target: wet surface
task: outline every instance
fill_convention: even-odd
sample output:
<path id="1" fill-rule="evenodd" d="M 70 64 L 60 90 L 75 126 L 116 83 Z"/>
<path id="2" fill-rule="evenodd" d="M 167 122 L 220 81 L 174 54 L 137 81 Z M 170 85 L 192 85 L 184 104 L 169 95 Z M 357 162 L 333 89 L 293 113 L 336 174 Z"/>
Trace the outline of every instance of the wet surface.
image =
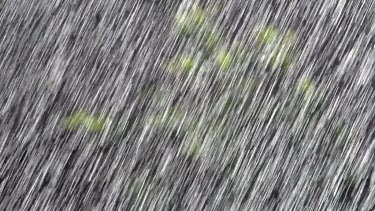
<path id="1" fill-rule="evenodd" d="M 373 169 L 375 118 L 374 72 L 375 68 L 375 5 L 371 0 L 303 1 L 190 1 L 154 0 L 62 1 L 2 1 L 0 18 L 0 210 L 254 210 L 373 210 L 375 187 Z M 260 39 L 256 33 L 263 29 L 276 34 L 267 33 Z M 67 125 L 67 118 L 77 126 Z M 194 11 L 193 16 L 183 15 Z M 193 18 L 187 25 L 187 17 Z M 281 58 L 284 52 L 288 59 Z"/>

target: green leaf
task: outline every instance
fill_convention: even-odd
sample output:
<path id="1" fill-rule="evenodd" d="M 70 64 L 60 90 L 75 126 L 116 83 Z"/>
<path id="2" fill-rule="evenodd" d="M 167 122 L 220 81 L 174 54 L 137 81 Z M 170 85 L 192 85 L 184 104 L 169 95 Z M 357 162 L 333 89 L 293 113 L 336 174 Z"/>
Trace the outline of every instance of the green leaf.
<path id="1" fill-rule="evenodd" d="M 289 68 L 293 61 L 293 57 L 291 53 L 287 52 L 284 56 L 280 49 L 275 49 L 275 50 L 271 55 L 270 65 L 274 68 L 278 67 L 282 67 L 284 69 Z"/>
<path id="2" fill-rule="evenodd" d="M 203 9 L 199 7 L 196 7 L 189 11 L 185 12 L 182 14 L 177 14 L 176 19 L 176 25 L 179 32 L 183 35 L 187 36 L 191 36 L 198 32 L 198 31 L 203 25 L 205 21 L 205 17 Z"/>
<path id="3" fill-rule="evenodd" d="M 182 55 L 180 58 L 176 59 L 172 59 L 169 63 L 168 68 L 167 66 L 168 71 L 174 73 L 183 72 L 187 72 L 187 73 L 191 72 L 196 65 L 197 63 L 195 59 L 191 57 L 186 55 Z"/>
<path id="4" fill-rule="evenodd" d="M 263 46 L 267 49 L 269 49 L 268 53 L 265 54 L 265 58 L 270 60 L 268 64 L 273 69 L 279 67 L 284 69 L 288 68 L 293 63 L 294 57 L 293 46 L 296 44 L 297 36 L 295 32 L 291 30 L 287 31 L 283 37 L 280 36 L 279 30 L 273 27 L 265 27 L 258 32 L 256 40 L 258 45 Z M 280 40 L 281 38 L 281 42 L 275 42 Z"/>
<path id="5" fill-rule="evenodd" d="M 267 45 L 272 43 L 275 41 L 277 36 L 278 36 L 279 30 L 274 27 L 264 27 L 257 32 L 256 37 L 256 43 L 259 45 Z"/>
<path id="6" fill-rule="evenodd" d="M 299 81 L 298 89 L 299 93 L 300 93 L 306 97 L 310 97 L 312 95 L 316 88 L 316 85 L 314 81 L 309 79 L 303 79 Z"/>
<path id="7" fill-rule="evenodd" d="M 80 111 L 67 117 L 65 121 L 65 123 L 68 129 L 77 129 L 84 124 L 85 121 L 88 116 L 88 113 L 84 111 Z"/>
<path id="8" fill-rule="evenodd" d="M 227 70 L 232 66 L 233 62 L 233 57 L 228 51 L 224 50 L 221 50 L 216 58 L 216 62 L 217 64 L 221 69 L 226 71 Z"/>
<path id="9" fill-rule="evenodd" d="M 105 128 L 108 121 L 106 118 L 102 117 L 88 117 L 87 119 L 86 117 L 85 124 L 86 128 L 90 131 L 97 132 L 103 131 Z"/>

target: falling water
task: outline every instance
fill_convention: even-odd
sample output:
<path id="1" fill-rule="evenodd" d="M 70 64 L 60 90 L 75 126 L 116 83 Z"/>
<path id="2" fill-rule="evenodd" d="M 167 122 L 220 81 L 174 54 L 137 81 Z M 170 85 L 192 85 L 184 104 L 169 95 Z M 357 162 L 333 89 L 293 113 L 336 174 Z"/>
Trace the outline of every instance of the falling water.
<path id="1" fill-rule="evenodd" d="M 375 210 L 375 176 L 373 161 L 375 150 L 375 6 L 372 0 L 261 0 L 257 1 L 241 0 L 224 1 L 162 0 L 53 1 L 41 0 L 17 1 L 1 0 L 0 9 L 0 210 L 216 210 L 315 210 Z"/>

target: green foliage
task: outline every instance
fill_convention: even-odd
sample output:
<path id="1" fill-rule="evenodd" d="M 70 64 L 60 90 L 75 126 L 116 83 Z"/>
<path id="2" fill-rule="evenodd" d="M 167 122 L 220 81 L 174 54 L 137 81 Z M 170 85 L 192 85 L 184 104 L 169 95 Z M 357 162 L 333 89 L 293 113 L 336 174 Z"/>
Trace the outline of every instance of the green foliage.
<path id="1" fill-rule="evenodd" d="M 256 35 L 256 43 L 259 45 L 267 45 L 271 44 L 275 41 L 277 36 L 279 32 L 275 27 L 266 27 L 259 30 Z"/>
<path id="2" fill-rule="evenodd" d="M 309 79 L 303 79 L 301 80 L 300 81 L 298 87 L 298 92 L 307 97 L 311 96 L 314 91 L 315 91 L 316 87 L 315 82 Z"/>
<path id="3" fill-rule="evenodd" d="M 293 31 L 289 31 L 282 35 L 278 29 L 271 26 L 263 28 L 256 32 L 256 41 L 255 46 L 246 47 L 244 43 L 240 41 L 235 41 L 233 45 L 224 49 L 220 40 L 220 35 L 224 32 L 220 27 L 214 29 L 210 22 L 212 19 L 206 17 L 203 9 L 199 7 L 192 8 L 194 9 L 177 14 L 175 22 L 175 29 L 181 35 L 191 38 L 202 39 L 202 41 L 199 45 L 199 51 L 212 56 L 215 63 L 220 70 L 227 71 L 235 64 L 241 64 L 249 57 L 250 51 L 255 50 L 267 49 L 264 54 L 265 59 L 272 68 L 278 67 L 287 68 L 292 64 L 294 57 L 291 47 L 295 45 L 297 37 Z M 200 127 L 189 115 L 185 115 L 185 111 L 174 108 L 167 113 L 158 114 L 152 117 L 151 121 L 151 125 L 154 129 L 169 130 L 175 130 L 177 127 L 182 129 L 183 137 L 188 142 L 184 152 L 187 155 L 195 158 L 199 157 L 202 151 L 203 142 L 204 138 L 199 136 L 203 134 L 207 137 L 207 132 Z M 245 77 L 236 83 L 227 79 L 231 77 L 223 77 L 225 81 L 218 86 L 227 92 L 227 86 L 231 86 L 235 84 L 235 88 L 229 91 L 228 97 L 222 101 L 219 114 L 215 114 L 219 119 L 211 125 L 214 133 L 225 133 L 224 127 L 228 124 L 223 116 L 227 115 L 229 110 L 234 110 L 241 105 L 246 105 L 249 94 L 255 90 L 259 84 L 258 78 Z M 69 129 L 76 129 L 83 127 L 87 130 L 93 132 L 99 132 L 107 128 L 108 119 L 104 117 L 93 116 L 88 114 L 87 112 L 81 111 L 67 117 L 66 124 Z M 173 74 L 188 73 L 197 70 L 201 60 L 197 61 L 196 57 L 184 54 L 165 62 L 166 71 Z M 305 96 L 309 96 L 315 89 L 315 83 L 308 79 L 300 80 L 298 91 Z M 159 105 L 162 100 L 162 94 L 157 97 L 158 92 L 148 95 L 150 92 L 148 90 L 143 93 L 146 100 L 150 97 L 157 100 Z M 204 35 L 194 36 L 199 32 L 206 32 Z M 166 101 L 162 106 L 166 106 L 170 103 Z M 190 43 L 197 43 L 196 40 Z M 260 61 L 251 61 L 255 63 Z"/>
<path id="4" fill-rule="evenodd" d="M 216 58 L 216 62 L 219 67 L 223 70 L 227 71 L 232 66 L 233 62 L 233 57 L 230 52 L 229 52 L 225 50 L 221 50 L 217 56 Z"/>
<path id="5" fill-rule="evenodd" d="M 204 37 L 204 45 L 205 49 L 209 55 L 210 54 L 211 54 L 217 46 L 219 39 L 219 37 L 217 33 L 213 31 L 209 33 Z"/>
<path id="6" fill-rule="evenodd" d="M 280 64 L 281 67 L 285 69 L 290 67 L 290 66 L 293 62 L 293 55 L 290 53 L 288 53 L 282 60 L 282 62 Z"/>
<path id="7" fill-rule="evenodd" d="M 187 55 L 182 55 L 182 56 L 176 59 L 172 59 L 169 63 L 167 68 L 169 72 L 176 73 L 183 72 L 187 73 L 191 72 L 197 63 L 195 59 L 194 58 Z"/>
<path id="8" fill-rule="evenodd" d="M 107 121 L 107 119 L 103 117 L 88 117 L 85 122 L 85 124 L 86 128 L 90 131 L 97 132 L 103 131 L 105 128 Z"/>
<path id="9" fill-rule="evenodd" d="M 74 130 L 79 128 L 83 126 L 84 127 L 88 130 L 94 132 L 99 132 L 105 129 L 108 119 L 101 117 L 90 116 L 87 112 L 83 111 L 82 111 L 75 113 L 67 117 L 66 118 L 65 123 L 68 129 Z"/>
<path id="10" fill-rule="evenodd" d="M 74 114 L 70 115 L 65 119 L 65 123 L 68 129 L 77 129 L 83 125 L 85 121 L 88 116 L 88 113 L 84 111 L 81 111 Z"/>
<path id="11" fill-rule="evenodd" d="M 278 48 L 271 54 L 271 57 L 269 65 L 274 69 L 278 67 L 281 67 L 285 69 L 289 67 L 292 63 L 293 61 L 293 57 L 291 53 L 289 52 L 288 52 L 285 54 L 283 54 L 283 51 Z"/>
<path id="12" fill-rule="evenodd" d="M 273 49 L 264 55 L 268 59 L 269 63 L 266 64 L 273 69 L 280 67 L 284 69 L 289 68 L 292 63 L 294 58 L 293 47 L 295 45 L 297 38 L 296 33 L 290 30 L 285 33 L 284 37 L 280 37 L 282 36 L 278 29 L 271 27 L 266 27 L 257 32 L 256 41 L 259 47 L 263 46 L 267 49 Z M 281 39 L 281 42 L 277 41 Z"/>
<path id="13" fill-rule="evenodd" d="M 181 35 L 190 36 L 195 35 L 204 24 L 205 20 L 205 15 L 203 9 L 199 7 L 195 7 L 197 8 L 194 8 L 189 11 L 187 11 L 182 14 L 177 14 L 176 17 L 176 25 L 177 29 Z"/>

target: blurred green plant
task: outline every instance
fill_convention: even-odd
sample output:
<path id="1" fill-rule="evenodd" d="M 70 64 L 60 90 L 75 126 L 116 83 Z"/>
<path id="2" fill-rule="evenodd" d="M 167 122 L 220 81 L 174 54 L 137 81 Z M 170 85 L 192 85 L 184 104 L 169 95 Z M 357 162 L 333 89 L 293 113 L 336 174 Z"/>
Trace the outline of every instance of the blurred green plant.
<path id="1" fill-rule="evenodd" d="M 296 33 L 292 30 L 288 30 L 283 36 L 277 28 L 270 26 L 272 27 L 265 27 L 259 30 L 256 35 L 256 43 L 259 47 L 263 47 L 267 49 L 265 53 L 262 58 L 263 61 L 268 61 L 267 66 L 273 69 L 280 67 L 284 69 L 288 68 L 293 62 L 294 58 L 293 47 L 295 46 L 297 39 Z"/>
<path id="2" fill-rule="evenodd" d="M 167 66 L 167 70 L 172 73 L 176 73 L 183 72 L 188 73 L 192 71 L 195 66 L 196 66 L 197 62 L 193 57 L 187 55 L 183 55 L 178 58 L 171 59 L 168 64 Z"/>
<path id="3" fill-rule="evenodd" d="M 203 9 L 200 7 L 195 7 L 188 11 L 181 12 L 183 13 L 181 14 L 177 14 L 176 17 L 176 25 L 178 32 L 182 35 L 190 37 L 191 36 L 197 33 L 199 30 L 204 24 L 206 18 Z"/>
<path id="4" fill-rule="evenodd" d="M 304 96 L 308 98 L 309 97 L 312 95 L 316 88 L 316 85 L 314 81 L 310 79 L 308 79 L 304 78 L 306 79 L 301 79 L 298 85 L 298 92 Z"/>
<path id="5" fill-rule="evenodd" d="M 84 121 L 86 127 L 89 131 L 98 132 L 103 131 L 106 127 L 106 123 L 107 125 L 108 121 L 105 117 L 88 117 L 85 122 Z"/>
<path id="6" fill-rule="evenodd" d="M 233 59 L 234 59 L 230 52 L 226 50 L 221 50 L 218 54 L 216 58 L 216 63 L 220 68 L 221 69 L 225 71 L 229 70 L 233 63 Z"/>
<path id="7" fill-rule="evenodd" d="M 279 32 L 280 31 L 276 28 L 271 26 L 267 27 L 265 27 L 256 32 L 256 43 L 259 45 L 268 45 L 273 43 L 276 39 Z"/>
<path id="8" fill-rule="evenodd" d="M 203 41 L 204 42 L 203 45 L 205 49 L 207 54 L 209 55 L 213 53 L 216 47 L 218 46 L 219 38 L 218 34 L 214 31 L 211 31 L 205 35 Z"/>
<path id="9" fill-rule="evenodd" d="M 68 129 L 77 129 L 83 125 L 86 120 L 87 117 L 89 116 L 87 112 L 83 111 L 79 111 L 79 112 L 73 114 L 66 117 L 65 122 L 66 125 Z"/>
<path id="10" fill-rule="evenodd" d="M 65 119 L 65 123 L 68 129 L 73 130 L 81 128 L 79 127 L 84 127 L 88 130 L 94 132 L 99 132 L 104 130 L 107 125 L 108 121 L 108 119 L 104 117 L 101 117 L 91 116 L 85 111 L 80 111 L 78 112 L 70 115 Z"/>
<path id="11" fill-rule="evenodd" d="M 281 67 L 285 69 L 289 67 L 292 63 L 293 61 L 293 57 L 291 53 L 287 51 L 285 55 L 282 50 L 279 49 L 277 49 L 271 53 L 269 65 L 270 65 L 270 67 L 274 69 L 278 67 Z"/>

